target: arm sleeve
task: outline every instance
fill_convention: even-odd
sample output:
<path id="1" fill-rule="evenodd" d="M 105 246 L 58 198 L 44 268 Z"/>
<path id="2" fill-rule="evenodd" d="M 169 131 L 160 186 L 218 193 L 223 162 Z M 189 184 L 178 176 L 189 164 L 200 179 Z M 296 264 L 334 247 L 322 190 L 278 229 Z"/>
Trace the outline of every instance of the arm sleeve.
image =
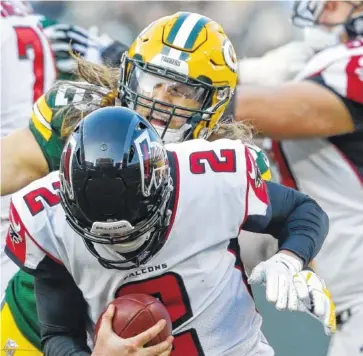
<path id="1" fill-rule="evenodd" d="M 45 356 L 87 356 L 91 354 L 87 344 L 86 324 L 87 316 L 87 306 L 82 294 L 69 273 L 64 266 L 60 265 L 47 257 L 40 264 L 37 269 L 37 273 L 35 279 L 35 290 L 39 320 L 41 331 L 41 340 L 43 351 Z"/>
<path id="2" fill-rule="evenodd" d="M 304 260 L 307 265 L 316 255 L 319 251 L 323 243 L 328 232 L 329 222 L 327 215 L 313 199 L 293 189 L 271 182 L 266 182 L 269 198 L 269 204 L 268 209 L 270 216 L 269 222 L 266 225 L 266 220 L 262 220 L 257 216 L 249 216 L 243 227 L 244 230 L 272 235 L 279 240 L 279 248 L 290 251 L 294 253 Z"/>
<path id="3" fill-rule="evenodd" d="M 363 131 L 363 80 L 362 83 L 362 87 L 360 95 L 361 95 L 361 100 L 357 101 L 355 96 L 345 96 L 340 93 L 333 87 L 327 84 L 324 79 L 323 75 L 316 75 L 309 78 L 309 80 L 314 82 L 324 87 L 332 92 L 343 102 L 351 117 L 353 121 L 356 131 Z"/>

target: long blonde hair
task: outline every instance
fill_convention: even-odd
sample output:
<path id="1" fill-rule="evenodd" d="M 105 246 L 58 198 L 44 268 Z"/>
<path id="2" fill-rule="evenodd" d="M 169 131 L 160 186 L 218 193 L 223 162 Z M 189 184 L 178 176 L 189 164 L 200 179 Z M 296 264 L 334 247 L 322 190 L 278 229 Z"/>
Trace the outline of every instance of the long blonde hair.
<path id="1" fill-rule="evenodd" d="M 74 88 L 84 89 L 87 94 L 82 100 L 75 103 L 71 103 L 66 106 L 57 112 L 57 116 L 64 118 L 61 129 L 61 135 L 63 139 L 68 137 L 78 123 L 85 116 L 99 108 L 110 106 L 114 106 L 118 95 L 118 85 L 120 74 L 119 68 L 114 68 L 104 65 L 100 65 L 89 62 L 78 56 L 74 56 L 77 64 L 75 76 L 75 81 L 60 81 L 55 84 L 58 90 L 62 90 L 62 88 L 66 88 L 68 84 Z"/>
<path id="2" fill-rule="evenodd" d="M 87 61 L 78 56 L 75 56 L 77 64 L 76 77 L 76 82 L 70 82 L 64 81 L 55 83 L 60 88 L 67 84 L 77 88 L 86 89 L 89 94 L 83 101 L 69 104 L 58 112 L 59 117 L 64 117 L 61 129 L 62 138 L 68 137 L 78 123 L 86 115 L 99 108 L 109 106 L 114 106 L 118 96 L 118 89 L 120 74 L 119 68 L 113 68 L 108 66 L 95 64 Z M 252 143 L 252 131 L 250 127 L 244 123 L 240 122 L 234 122 L 229 118 L 224 120 L 218 125 L 218 129 L 214 131 L 208 140 L 212 141 L 223 138 L 236 139 L 240 139 L 244 142 Z"/>

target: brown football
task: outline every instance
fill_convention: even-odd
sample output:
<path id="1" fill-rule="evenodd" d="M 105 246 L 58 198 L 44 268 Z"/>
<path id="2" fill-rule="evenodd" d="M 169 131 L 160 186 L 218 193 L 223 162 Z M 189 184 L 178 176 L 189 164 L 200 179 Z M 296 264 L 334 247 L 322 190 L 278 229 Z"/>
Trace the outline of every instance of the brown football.
<path id="1" fill-rule="evenodd" d="M 114 332 L 122 338 L 129 338 L 139 334 L 156 324 L 159 320 L 164 319 L 166 320 L 166 326 L 156 337 L 147 344 L 148 346 L 155 345 L 163 341 L 172 334 L 172 323 L 168 312 L 163 304 L 157 299 L 149 295 L 143 294 L 130 294 L 117 298 L 111 302 L 116 308 L 112 323 Z M 95 328 L 95 338 L 96 338 L 100 325 L 103 313 L 105 312 L 108 306 L 107 306 L 97 321 Z"/>

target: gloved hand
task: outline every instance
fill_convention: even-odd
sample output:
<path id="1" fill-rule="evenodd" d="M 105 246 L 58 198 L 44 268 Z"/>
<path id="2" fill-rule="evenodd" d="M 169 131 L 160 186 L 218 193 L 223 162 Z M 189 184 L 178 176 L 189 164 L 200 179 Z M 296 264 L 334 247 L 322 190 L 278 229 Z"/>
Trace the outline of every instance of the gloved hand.
<path id="1" fill-rule="evenodd" d="M 306 289 L 308 292 L 308 297 L 300 300 L 305 304 L 306 312 L 318 320 L 323 324 L 325 333 L 328 336 L 336 332 L 336 321 L 335 306 L 330 293 L 326 287 L 324 280 L 315 273 L 311 271 L 307 271 L 303 270 L 294 276 L 294 283 L 299 295 L 306 295 Z"/>
<path id="2" fill-rule="evenodd" d="M 266 299 L 275 305 L 276 309 L 280 310 L 301 311 L 305 310 L 305 306 L 299 300 L 308 300 L 308 290 L 303 288 L 297 289 L 294 283 L 294 275 L 298 273 L 302 270 L 302 264 L 301 260 L 290 255 L 280 252 L 279 252 L 266 261 L 260 263 L 253 269 L 248 281 L 249 284 L 261 284 L 266 286 Z M 301 293 L 299 296 L 297 292 Z"/>
<path id="3" fill-rule="evenodd" d="M 73 74 L 76 67 L 75 59 L 70 55 L 70 50 L 84 58 L 86 60 L 98 64 L 107 64 L 115 67 L 119 66 L 122 53 L 128 49 L 127 46 L 117 41 L 112 40 L 107 34 L 99 35 L 96 27 L 87 30 L 78 26 L 56 23 L 44 18 L 41 21 L 46 35 L 50 41 L 53 50 L 55 54 L 57 68 L 60 73 L 62 79 L 67 79 L 67 76 Z"/>
<path id="4" fill-rule="evenodd" d="M 315 52 L 313 48 L 309 43 L 301 41 L 294 41 L 270 51 L 260 58 L 246 58 L 239 61 L 238 70 L 239 68 L 239 80 L 240 84 L 278 85 L 288 80 L 292 80 L 304 67 L 309 60 L 311 59 Z"/>

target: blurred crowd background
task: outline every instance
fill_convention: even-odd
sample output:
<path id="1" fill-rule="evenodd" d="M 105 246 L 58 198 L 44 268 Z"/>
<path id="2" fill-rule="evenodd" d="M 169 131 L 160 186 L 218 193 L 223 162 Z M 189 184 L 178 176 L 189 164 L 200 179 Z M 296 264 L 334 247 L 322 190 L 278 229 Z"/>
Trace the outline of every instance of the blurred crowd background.
<path id="1" fill-rule="evenodd" d="M 31 1 L 36 11 L 61 22 L 76 24 L 88 28 L 96 25 L 101 33 L 105 32 L 115 39 L 129 45 L 140 31 L 153 21 L 161 17 L 179 11 L 186 11 L 197 12 L 209 17 L 221 24 L 234 45 L 239 57 L 261 55 L 268 50 L 283 44 L 300 35 L 299 30 L 291 26 L 289 19 L 292 1 L 71 1 Z"/>
<path id="2" fill-rule="evenodd" d="M 87 29 L 91 28 L 98 29 L 99 33 L 106 33 L 113 38 L 129 45 L 140 31 L 153 21 L 163 16 L 172 14 L 178 11 L 186 11 L 197 12 L 209 17 L 221 24 L 234 45 L 239 58 L 259 56 L 271 49 L 275 48 L 292 40 L 300 38 L 302 34 L 299 29 L 293 27 L 290 22 L 290 15 L 292 7 L 292 1 L 104 1 L 31 1 L 36 12 L 60 22 L 81 26 Z M 264 319 L 263 329 L 269 341 L 273 345 L 277 356 L 321 356 L 326 354 L 328 339 L 324 334 L 322 326 L 309 316 L 298 313 L 287 313 L 277 312 L 274 307 L 266 302 L 264 288 L 254 287 L 254 292 L 257 306 Z"/>

